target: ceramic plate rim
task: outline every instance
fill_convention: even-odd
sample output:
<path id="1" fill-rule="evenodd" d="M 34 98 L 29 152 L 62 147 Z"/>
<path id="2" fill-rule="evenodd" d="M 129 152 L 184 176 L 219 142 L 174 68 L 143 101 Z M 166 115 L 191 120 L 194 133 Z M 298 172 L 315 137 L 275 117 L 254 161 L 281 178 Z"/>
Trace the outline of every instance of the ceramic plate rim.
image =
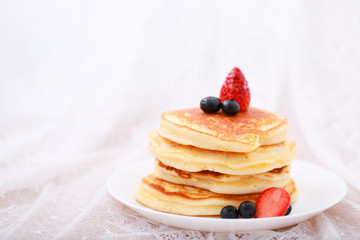
<path id="1" fill-rule="evenodd" d="M 124 199 L 119 197 L 112 189 L 112 180 L 121 173 L 129 169 L 149 165 L 149 161 L 153 165 L 153 158 L 145 158 L 147 159 L 140 160 L 122 167 L 122 168 L 116 170 L 111 174 L 106 183 L 107 189 L 110 194 L 113 198 L 143 215 L 143 211 L 144 212 L 157 215 L 166 216 L 170 218 L 176 218 L 182 221 L 190 220 L 192 221 L 196 219 L 197 222 L 202 222 L 204 221 L 210 223 L 222 221 L 245 221 L 249 224 L 251 223 L 260 225 L 267 222 L 272 221 L 276 221 L 279 219 L 283 219 L 284 217 L 263 218 L 257 219 L 224 219 L 213 217 L 203 217 L 187 216 L 168 213 L 157 211 L 142 205 L 137 205 Z M 314 216 L 320 213 L 333 206 L 337 203 L 341 201 L 344 197 L 347 191 L 347 186 L 343 179 L 334 173 L 327 169 L 321 166 L 311 162 L 298 159 L 295 159 L 292 165 L 297 164 L 312 165 L 317 167 L 328 174 L 330 174 L 337 178 L 337 180 L 342 186 L 342 191 L 337 198 L 330 201 L 325 205 L 315 210 L 307 211 L 291 215 L 285 217 L 291 222 L 290 220 L 301 219 L 305 220 Z M 255 228 L 264 230 L 268 228 L 260 228 Z M 148 172 L 151 173 L 152 169 L 151 167 Z M 175 227 L 179 227 L 172 224 L 168 224 Z M 188 230 L 199 230 L 194 228 Z M 151 219 L 155 221 L 155 219 Z"/>

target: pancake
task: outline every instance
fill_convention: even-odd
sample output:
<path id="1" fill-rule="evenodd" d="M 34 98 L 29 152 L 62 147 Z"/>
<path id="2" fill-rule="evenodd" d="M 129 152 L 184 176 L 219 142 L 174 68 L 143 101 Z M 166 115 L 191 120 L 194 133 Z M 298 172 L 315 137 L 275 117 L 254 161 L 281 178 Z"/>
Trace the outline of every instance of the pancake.
<path id="1" fill-rule="evenodd" d="M 219 194 L 199 188 L 188 186 L 175 184 L 156 178 L 152 175 L 148 175 L 147 177 L 143 178 L 139 187 L 136 193 L 136 200 L 140 203 L 148 207 L 160 211 L 175 214 L 197 216 L 207 216 L 220 215 L 221 209 L 225 206 L 230 205 L 238 207 L 241 202 L 246 201 L 253 201 L 255 204 L 260 193 L 239 195 Z M 291 197 L 291 201 L 294 202 L 297 197 L 297 191 L 294 183 L 291 179 L 289 183 L 285 188 L 289 193 Z"/>
<path id="2" fill-rule="evenodd" d="M 261 192 L 266 189 L 272 187 L 284 187 L 289 183 L 290 179 L 290 173 L 289 175 L 290 166 L 285 166 L 281 168 L 274 169 L 268 172 L 254 175 L 229 175 L 210 171 L 190 172 L 176 169 L 165 165 L 159 161 L 155 159 L 154 177 L 173 183 L 197 187 L 205 189 L 216 193 L 231 194 L 244 194 Z"/>
<path id="3" fill-rule="evenodd" d="M 290 164 L 295 156 L 296 145 L 291 139 L 278 144 L 259 147 L 253 151 L 248 153 L 242 153 L 226 152 L 201 149 L 196 147 L 179 144 L 168 140 L 162 137 L 154 131 L 149 134 L 149 149 L 152 154 L 164 164 L 174 168 L 191 172 L 197 172 L 206 170 L 233 175 L 249 175 L 267 172 L 275 168 L 279 168 Z"/>
<path id="4" fill-rule="evenodd" d="M 181 110 L 169 111 L 163 114 L 160 119 L 160 125 L 157 130 L 160 135 L 174 142 L 185 145 L 191 145 L 199 148 L 229 152 L 250 152 L 263 145 L 277 144 L 286 140 L 288 135 L 288 123 L 287 119 L 267 111 L 249 107 L 248 111 L 240 112 L 235 116 L 229 116 L 220 111 L 214 114 L 210 114 L 204 113 L 200 108 L 182 109 Z"/>

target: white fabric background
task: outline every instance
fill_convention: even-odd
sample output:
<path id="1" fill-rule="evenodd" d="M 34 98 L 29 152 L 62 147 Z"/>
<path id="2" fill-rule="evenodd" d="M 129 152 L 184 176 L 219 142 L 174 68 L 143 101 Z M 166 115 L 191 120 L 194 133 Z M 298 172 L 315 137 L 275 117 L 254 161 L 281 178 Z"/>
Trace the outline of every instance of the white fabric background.
<path id="1" fill-rule="evenodd" d="M 0 239 L 9 239 L 204 239 L 356 239 L 360 238 L 360 29 L 360 1 L 159 1 L 94 1 L 0 0 Z M 233 66 L 239 66 L 247 77 L 252 95 L 251 105 L 270 110 L 288 117 L 291 125 L 291 136 L 298 144 L 298 157 L 321 165 L 337 173 L 346 180 L 349 190 L 344 200 L 318 216 L 292 227 L 275 231 L 262 231 L 247 233 L 209 233 L 181 230 L 156 223 L 141 216 L 111 198 L 105 187 L 106 179 L 115 169 L 150 156 L 147 150 L 147 133 L 157 126 L 160 114 L 167 110 L 197 106 L 201 98 L 210 95 L 217 95 L 226 76 Z"/>

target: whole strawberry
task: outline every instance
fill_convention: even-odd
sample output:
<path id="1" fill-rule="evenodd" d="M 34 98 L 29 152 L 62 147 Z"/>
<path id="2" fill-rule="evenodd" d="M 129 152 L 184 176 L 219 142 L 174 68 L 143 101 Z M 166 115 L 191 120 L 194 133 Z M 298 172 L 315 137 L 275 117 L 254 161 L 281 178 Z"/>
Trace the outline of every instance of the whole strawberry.
<path id="1" fill-rule="evenodd" d="M 226 100 L 231 99 L 237 101 L 240 106 L 240 111 L 247 111 L 249 107 L 250 103 L 250 91 L 248 87 L 248 84 L 243 74 L 239 68 L 238 67 L 234 67 L 230 73 L 228 75 L 223 85 L 222 86 L 220 93 L 220 99 L 222 103 Z"/>

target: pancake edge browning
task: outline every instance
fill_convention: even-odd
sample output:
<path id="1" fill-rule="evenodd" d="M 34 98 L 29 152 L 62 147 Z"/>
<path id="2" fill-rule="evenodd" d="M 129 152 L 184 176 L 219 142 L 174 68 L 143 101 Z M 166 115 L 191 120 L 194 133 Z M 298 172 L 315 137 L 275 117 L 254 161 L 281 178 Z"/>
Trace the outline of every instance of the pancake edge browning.
<path id="1" fill-rule="evenodd" d="M 159 159 L 163 163 L 174 168 L 191 172 L 197 172 L 206 170 L 233 175 L 249 175 L 267 172 L 273 169 L 282 167 L 288 165 L 294 160 L 296 151 L 296 146 L 295 142 L 288 140 L 278 144 L 259 147 L 252 152 L 247 153 L 227 152 L 203 149 L 195 147 L 178 144 L 160 136 L 156 131 L 152 131 L 149 135 L 149 150 L 155 158 Z"/>
<path id="2" fill-rule="evenodd" d="M 253 201 L 255 204 L 260 193 L 238 195 L 222 194 L 218 194 L 202 189 L 170 183 L 156 178 L 152 175 L 148 175 L 147 177 L 143 178 L 136 192 L 136 200 L 143 205 L 152 209 L 163 212 L 189 216 L 219 216 L 221 210 L 224 206 L 231 205 L 237 207 L 242 201 Z M 290 194 L 292 203 L 296 201 L 298 193 L 294 181 L 291 179 L 289 184 L 284 187 Z"/>
<path id="3" fill-rule="evenodd" d="M 166 112 L 160 116 L 160 125 L 157 130 L 160 135 L 172 141 L 185 145 L 190 145 L 205 149 L 216 150 L 228 152 L 250 152 L 262 145 L 269 145 L 279 143 L 287 139 L 288 135 L 288 121 L 284 118 L 272 113 L 263 110 L 252 108 L 248 111 L 258 111 L 261 113 L 266 113 L 265 117 L 270 116 L 280 122 L 277 125 L 273 126 L 269 129 L 262 131 L 258 129 L 250 129 L 246 130 L 239 128 L 234 124 L 228 124 L 229 126 L 218 124 L 219 128 L 215 130 L 206 128 L 209 126 L 202 124 L 195 125 L 190 121 L 190 117 L 186 118 L 186 112 L 183 119 L 176 115 L 182 111 L 190 111 L 198 116 L 204 116 L 200 108 L 193 108 Z M 225 137 L 223 133 L 228 128 L 234 129 L 234 131 L 245 131 L 235 138 Z M 212 119 L 221 116 L 221 112 L 220 114 L 206 114 L 207 119 Z M 241 114 L 247 114 L 246 111 L 238 114 L 237 118 L 241 118 Z M 226 120 L 237 117 L 231 117 L 227 116 Z M 247 122 L 246 118 L 243 122 Z"/>
<path id="4" fill-rule="evenodd" d="M 197 172 L 190 172 L 181 170 L 165 165 L 158 160 L 155 159 L 155 165 L 153 173 L 154 177 L 173 183 L 178 184 L 192 186 L 208 190 L 216 193 L 225 194 L 245 194 L 261 192 L 266 189 L 272 187 L 284 187 L 290 182 L 290 166 L 286 166 L 264 173 L 253 175 L 231 175 L 214 172 L 208 170 Z"/>

